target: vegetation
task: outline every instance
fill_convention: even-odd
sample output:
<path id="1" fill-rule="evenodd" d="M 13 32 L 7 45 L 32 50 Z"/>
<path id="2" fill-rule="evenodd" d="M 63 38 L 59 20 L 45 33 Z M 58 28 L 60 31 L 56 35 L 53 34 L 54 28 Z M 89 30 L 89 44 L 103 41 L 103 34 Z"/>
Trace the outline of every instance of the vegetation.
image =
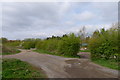
<path id="1" fill-rule="evenodd" d="M 67 57 L 78 57 L 77 54 L 79 52 L 91 52 L 91 58 L 94 62 L 102 65 L 105 66 L 115 69 L 117 68 L 117 65 L 120 61 L 120 54 L 118 54 L 118 46 L 120 42 L 119 43 L 118 36 L 118 29 L 115 24 L 110 29 L 106 30 L 103 28 L 100 30 L 96 30 L 91 37 L 88 36 L 86 37 L 85 27 L 81 30 L 79 34 L 80 36 L 81 37 L 77 36 L 73 33 L 66 35 L 66 34 L 61 37 L 57 36 L 55 36 L 49 37 L 43 40 L 39 39 L 33 39 L 35 38 L 30 39 L 26 39 L 22 41 L 18 40 L 11 41 L 5 38 L 1 38 L 0 41 L 2 40 L 3 48 L 2 46 L 3 52 L 1 53 L 6 54 L 14 54 L 20 51 L 17 50 L 17 49 L 21 44 L 21 48 L 26 49 L 36 48 L 35 52 L 36 51 L 40 53 L 45 53 L 55 55 Z M 107 62 L 111 61 L 115 67 L 114 67 L 107 66 L 111 64 Z M 80 50 L 80 47 L 84 47 L 88 49 L 90 50 Z M 0 46 L 1 48 L 1 44 Z M 105 64 L 107 65 L 104 65 Z"/>
<path id="2" fill-rule="evenodd" d="M 120 57 L 119 59 L 120 55 L 118 53 L 118 42 L 119 44 L 118 35 L 118 28 L 116 28 L 112 27 L 112 28 L 108 30 L 102 29 L 99 31 L 98 30 L 94 32 L 92 36 L 89 41 L 89 48 L 91 52 L 91 59 L 95 62 L 104 66 L 106 66 L 110 68 L 116 69 L 117 66 L 118 68 L 118 65 L 116 65 L 117 64 L 120 62 Z M 115 65 L 114 64 L 112 66 L 108 66 L 112 64 L 110 63 L 106 63 L 111 61 L 113 60 L 113 61 L 115 60 Z M 114 65 L 115 67 L 111 67 Z"/>
<path id="3" fill-rule="evenodd" d="M 45 78 L 46 76 L 42 71 L 38 71 L 38 69 L 35 69 L 37 68 L 31 66 L 27 63 L 16 59 L 3 59 L 2 66 L 3 71 L 2 72 L 2 77 L 5 78 Z"/>
<path id="4" fill-rule="evenodd" d="M 0 38 L 0 42 L 3 43 L 5 43 L 9 40 L 6 38 Z"/>
<path id="5" fill-rule="evenodd" d="M 100 59 L 96 59 L 94 60 L 95 59 L 91 60 L 95 63 L 100 65 L 103 66 L 113 69 L 120 70 L 120 66 L 119 68 L 118 63 L 116 63 L 116 61 L 112 59 L 113 60 Z"/>
<path id="6" fill-rule="evenodd" d="M 26 49 L 35 48 L 35 44 L 36 45 L 39 40 L 40 42 L 40 39 L 35 39 L 31 38 L 33 39 L 28 38 L 28 39 L 23 40 L 22 44 L 22 48 Z"/>
<path id="7" fill-rule="evenodd" d="M 53 55 L 60 56 L 68 58 L 80 58 L 80 56 L 76 55 L 78 56 L 74 56 L 61 54 L 52 53 L 44 50 L 36 49 L 38 50 L 33 50 L 35 51 L 42 54 L 48 54 Z"/>
<path id="8" fill-rule="evenodd" d="M 89 47 L 90 49 L 92 54 L 92 58 L 104 58 L 108 60 L 109 59 L 114 59 L 114 57 L 117 57 L 115 58 L 117 61 L 119 56 L 118 53 L 118 34 L 117 29 L 111 29 L 106 31 L 103 29 L 102 28 L 100 32 L 98 31 L 94 32 L 94 33 L 91 39 L 90 38 Z"/>
<path id="9" fill-rule="evenodd" d="M 23 43 L 22 46 L 24 49 L 36 48 L 37 50 L 35 51 L 42 52 L 40 51 L 49 53 L 51 54 L 58 55 L 64 56 L 62 55 L 66 56 L 70 56 L 68 57 L 73 56 L 73 57 L 77 56 L 78 51 L 79 53 L 80 45 L 80 37 L 77 37 L 73 34 L 75 33 L 72 33 L 68 35 L 63 35 L 62 37 L 58 37 L 57 35 L 57 37 L 53 36 L 50 38 L 50 37 L 43 40 L 39 39 L 26 39 L 21 43 Z"/>
<path id="10" fill-rule="evenodd" d="M 86 49 L 88 50 L 81 50 L 78 52 L 90 52 L 90 50 Z"/>
<path id="11" fill-rule="evenodd" d="M 19 46 L 20 42 L 19 40 L 14 40 L 16 41 L 10 40 L 9 40 L 6 38 L 1 38 L 0 41 L 1 42 L 0 45 L 0 54 L 4 55 L 15 54 L 20 52 L 21 51 L 16 48 Z"/>
<path id="12" fill-rule="evenodd" d="M 21 51 L 17 49 L 9 46 L 3 45 L 2 48 L 2 52 L 1 50 L 2 54 L 2 55 L 6 55 L 15 54 L 20 52 Z"/>
<path id="13" fill-rule="evenodd" d="M 59 55 L 75 56 L 77 56 L 78 51 L 79 53 L 80 45 L 80 37 L 76 37 L 72 32 L 72 34 L 66 35 L 60 38 L 56 37 L 55 39 L 55 37 L 50 39 L 42 40 L 37 43 L 36 47 L 38 50 L 47 51 L 51 53 L 53 53 Z"/>
<path id="14" fill-rule="evenodd" d="M 8 41 L 5 43 L 2 44 L 4 45 L 14 47 L 16 47 L 17 48 L 18 46 L 18 49 L 21 43 L 21 41 L 19 40 L 15 40 L 13 41 Z"/>

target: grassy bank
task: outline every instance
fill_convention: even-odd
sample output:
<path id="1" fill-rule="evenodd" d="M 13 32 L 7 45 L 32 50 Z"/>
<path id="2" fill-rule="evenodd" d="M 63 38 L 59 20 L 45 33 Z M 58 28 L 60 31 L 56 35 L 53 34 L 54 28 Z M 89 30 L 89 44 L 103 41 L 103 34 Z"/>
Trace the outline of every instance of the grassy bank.
<path id="1" fill-rule="evenodd" d="M 44 54 L 48 54 L 53 55 L 60 56 L 68 58 L 80 58 L 80 57 L 76 55 L 76 56 L 67 55 L 63 54 L 64 55 L 60 54 L 52 53 L 48 51 L 42 50 L 38 50 L 38 49 L 33 51 Z"/>
<path id="2" fill-rule="evenodd" d="M 0 54 L 2 55 L 6 55 L 15 54 L 20 52 L 21 51 L 17 49 L 17 48 L 9 46 L 3 45 L 0 47 L 1 48 L 0 52 L 2 52 Z"/>
<path id="3" fill-rule="evenodd" d="M 0 53 L 2 55 L 8 55 L 20 53 L 22 51 L 16 50 L 14 51 L 16 52 L 10 52 L 4 53 Z"/>
<path id="4" fill-rule="evenodd" d="M 117 62 L 114 60 L 108 60 L 102 59 L 98 59 L 96 60 L 92 60 L 93 62 L 102 66 L 106 67 L 117 70 L 120 70 L 120 67 L 118 66 L 118 62 Z"/>
<path id="5" fill-rule="evenodd" d="M 2 77 L 5 78 L 45 78 L 46 76 L 42 71 L 38 71 L 38 69 L 37 69 L 34 67 L 33 67 L 27 63 L 16 59 L 3 59 L 2 68 L 3 66 Z"/>

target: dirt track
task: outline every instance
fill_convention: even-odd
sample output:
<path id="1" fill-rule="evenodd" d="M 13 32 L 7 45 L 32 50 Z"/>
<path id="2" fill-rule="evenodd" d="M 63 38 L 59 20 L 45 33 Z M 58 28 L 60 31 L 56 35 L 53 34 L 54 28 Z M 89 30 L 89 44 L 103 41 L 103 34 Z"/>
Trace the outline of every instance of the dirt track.
<path id="1" fill-rule="evenodd" d="M 46 54 L 40 54 L 36 52 L 34 52 L 30 50 L 22 50 L 22 52 L 14 55 L 3 55 L 2 58 L 14 58 L 19 59 L 23 61 L 25 61 L 31 64 L 36 67 L 43 69 L 49 78 L 117 78 L 118 76 L 118 71 L 116 70 L 109 69 L 98 65 L 93 63 L 89 60 L 89 54 L 88 52 L 88 56 L 86 52 L 87 58 L 84 58 L 84 55 L 83 56 L 83 58 L 79 59 L 75 58 L 65 58 L 57 56 L 50 55 Z M 85 53 L 81 53 L 83 54 Z"/>

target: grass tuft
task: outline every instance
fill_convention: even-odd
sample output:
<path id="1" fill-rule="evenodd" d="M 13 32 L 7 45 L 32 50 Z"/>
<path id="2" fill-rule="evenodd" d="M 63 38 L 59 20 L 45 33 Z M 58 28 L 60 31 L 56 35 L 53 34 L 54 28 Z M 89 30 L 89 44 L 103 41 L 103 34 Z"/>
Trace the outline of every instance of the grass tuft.
<path id="1" fill-rule="evenodd" d="M 37 70 L 33 67 L 27 63 L 19 60 L 17 59 L 3 59 L 2 66 L 3 67 L 2 76 L 4 78 L 45 78 L 46 76 L 47 75 L 43 74 L 42 70 L 41 72 Z"/>
<path id="2" fill-rule="evenodd" d="M 94 60 L 96 59 L 92 60 L 93 62 L 102 66 L 106 67 L 117 70 L 120 70 L 120 67 L 118 65 L 120 64 L 114 60 L 110 60 L 100 59 Z"/>
<path id="3" fill-rule="evenodd" d="M 81 57 L 77 55 L 75 56 L 70 55 L 66 55 L 64 54 L 65 55 L 62 54 L 52 53 L 48 51 L 42 50 L 40 50 L 36 49 L 38 50 L 33 50 L 33 51 L 43 54 L 48 54 L 53 55 L 60 56 L 68 58 L 79 58 Z"/>

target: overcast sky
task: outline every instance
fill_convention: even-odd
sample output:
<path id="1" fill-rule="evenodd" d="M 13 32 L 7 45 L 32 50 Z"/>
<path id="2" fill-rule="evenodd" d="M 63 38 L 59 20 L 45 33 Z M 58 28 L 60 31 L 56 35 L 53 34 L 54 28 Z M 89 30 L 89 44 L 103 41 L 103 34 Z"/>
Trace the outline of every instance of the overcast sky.
<path id="1" fill-rule="evenodd" d="M 72 32 L 76 33 L 84 26 L 86 26 L 86 30 L 89 34 L 95 30 L 103 27 L 107 29 L 111 27 L 111 24 L 117 22 L 118 18 L 118 3 L 116 2 L 93 2 L 34 2 L 36 3 L 30 2 L 32 3 L 28 2 L 11 2 L 6 3 L 3 3 L 2 6 L 2 35 L 3 37 L 7 37 L 9 39 L 15 39 L 34 38 L 44 38 L 49 37 L 53 35 L 58 36 L 60 36 L 64 34 Z"/>

